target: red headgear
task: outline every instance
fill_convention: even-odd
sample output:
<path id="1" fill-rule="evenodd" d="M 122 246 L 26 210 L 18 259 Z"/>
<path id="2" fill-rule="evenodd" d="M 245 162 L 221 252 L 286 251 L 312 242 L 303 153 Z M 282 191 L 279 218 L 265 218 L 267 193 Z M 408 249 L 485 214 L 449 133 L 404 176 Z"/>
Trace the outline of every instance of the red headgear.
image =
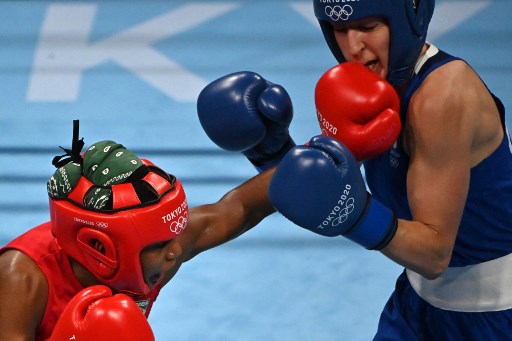
<path id="1" fill-rule="evenodd" d="M 181 184 L 176 178 L 159 169 L 147 160 L 141 159 L 149 171 L 140 179 L 158 198 L 149 202 L 141 202 L 133 183 L 121 183 L 110 186 L 112 193 L 112 210 L 94 210 L 84 206 L 84 199 L 88 192 L 95 189 L 95 185 L 82 175 L 76 185 L 66 198 L 49 198 L 53 234 L 64 251 L 81 264 L 101 281 L 116 290 L 136 294 L 148 293 L 149 288 L 144 279 L 140 259 L 140 252 L 146 246 L 175 238 L 186 226 L 188 215 L 188 207 L 185 194 Z M 104 246 L 104 252 L 100 252 L 92 246 L 98 241 Z"/>

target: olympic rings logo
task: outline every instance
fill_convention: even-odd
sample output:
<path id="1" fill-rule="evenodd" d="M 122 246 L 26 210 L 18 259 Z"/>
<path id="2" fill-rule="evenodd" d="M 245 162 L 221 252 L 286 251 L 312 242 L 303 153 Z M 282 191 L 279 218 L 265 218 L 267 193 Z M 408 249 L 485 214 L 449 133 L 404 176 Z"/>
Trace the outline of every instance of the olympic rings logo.
<path id="1" fill-rule="evenodd" d="M 327 6 L 325 7 L 325 11 L 326 15 L 330 17 L 333 21 L 343 20 L 344 21 L 348 20 L 349 18 L 353 13 L 353 8 L 349 5 L 345 5 L 341 6 L 337 5 L 332 7 L 331 6 Z"/>
<path id="2" fill-rule="evenodd" d="M 186 212 L 185 214 L 179 217 L 178 220 L 174 221 L 170 224 L 170 231 L 177 235 L 181 233 L 186 227 L 188 219 L 188 215 Z"/>
<path id="3" fill-rule="evenodd" d="M 346 222 L 350 214 L 354 211 L 355 207 L 355 200 L 350 194 L 352 185 L 348 184 L 345 184 L 345 187 L 340 195 L 339 199 L 336 204 L 331 211 L 323 221 L 318 225 L 317 229 L 322 229 L 331 227 L 335 227 L 342 224 Z"/>
<path id="4" fill-rule="evenodd" d="M 347 219 L 349 215 L 354 209 L 354 198 L 349 198 L 346 202 L 344 208 L 340 209 L 338 217 L 332 221 L 332 227 L 337 226 L 345 222 Z"/>
<path id="5" fill-rule="evenodd" d="M 100 228 L 104 228 L 102 229 L 108 228 L 108 223 L 104 222 L 96 222 L 96 226 Z"/>

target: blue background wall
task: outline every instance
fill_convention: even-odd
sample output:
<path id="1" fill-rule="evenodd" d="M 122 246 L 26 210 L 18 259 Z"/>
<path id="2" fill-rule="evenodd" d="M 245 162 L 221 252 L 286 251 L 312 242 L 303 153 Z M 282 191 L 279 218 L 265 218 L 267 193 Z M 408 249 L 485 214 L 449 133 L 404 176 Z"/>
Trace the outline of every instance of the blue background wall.
<path id="1" fill-rule="evenodd" d="M 196 117 L 195 101 L 200 90 L 209 82 L 227 73 L 244 70 L 254 71 L 287 88 L 296 107 L 291 132 L 297 142 L 303 142 L 318 133 L 312 92 L 318 78 L 335 63 L 321 35 L 309 1 L 110 1 L 29 1 L 0 1 L 0 246 L 31 227 L 49 219 L 45 182 L 54 170 L 50 158 L 60 153 L 58 146 L 70 146 L 73 119 L 80 119 L 81 133 L 87 145 L 102 139 L 113 139 L 138 152 L 182 179 L 192 206 L 216 201 L 221 195 L 253 175 L 255 171 L 243 157 L 219 150 L 204 134 Z M 394 286 L 394 279 L 402 270 L 379 253 L 367 251 L 340 238 L 321 238 L 296 227 L 277 214 L 240 238 L 203 254 L 183 266 L 176 278 L 164 289 L 149 319 L 158 340 L 367 340 L 373 336 L 380 312 Z M 511 2 L 506 0 L 472 1 L 439 1 L 428 38 L 439 47 L 470 62 L 494 92 L 511 108 L 512 49 Z"/>

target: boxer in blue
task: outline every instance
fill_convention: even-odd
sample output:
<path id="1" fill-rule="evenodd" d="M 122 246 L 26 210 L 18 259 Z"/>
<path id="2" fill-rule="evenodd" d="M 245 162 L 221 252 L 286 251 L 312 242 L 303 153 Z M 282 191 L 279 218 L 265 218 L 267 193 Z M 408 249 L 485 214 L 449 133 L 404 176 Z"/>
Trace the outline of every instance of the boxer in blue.
<path id="1" fill-rule="evenodd" d="M 246 72 L 222 77 L 205 88 L 199 98 L 198 109 L 203 127 L 217 145 L 250 153 L 250 160 L 261 168 L 267 159 L 274 174 L 270 182 L 268 195 L 275 208 L 297 225 L 327 236 L 342 235 L 369 249 L 376 249 L 405 268 L 381 316 L 375 340 L 508 340 L 512 338 L 512 145 L 505 123 L 505 107 L 464 60 L 445 53 L 426 41 L 427 29 L 434 10 L 434 0 L 375 0 L 341 1 L 313 0 L 314 10 L 328 45 L 339 64 L 324 75 L 317 85 L 315 96 L 319 122 L 325 136 L 314 137 L 307 145 L 293 147 L 285 136 L 290 117 L 275 112 L 292 113 L 283 88 L 272 94 L 280 99 L 270 101 L 266 95 L 261 106 L 257 95 L 253 101 L 221 96 L 231 91 L 253 92 L 256 87 L 231 81 L 250 78 Z M 225 124 L 219 141 L 210 132 L 212 117 L 222 118 L 226 122 L 236 119 L 263 132 L 251 143 L 242 146 L 226 131 L 236 130 L 239 125 Z M 208 107 L 203 104 L 216 98 L 234 107 Z M 369 194 L 359 168 L 359 161 L 364 165 Z M 383 125 L 388 128 L 379 136 L 374 128 Z M 266 87 L 276 87 L 272 82 L 257 80 Z M 385 82 L 392 85 L 394 91 L 383 90 Z M 382 79 L 372 79 L 364 72 L 370 72 Z M 394 98 L 397 94 L 399 99 L 399 109 Z"/>

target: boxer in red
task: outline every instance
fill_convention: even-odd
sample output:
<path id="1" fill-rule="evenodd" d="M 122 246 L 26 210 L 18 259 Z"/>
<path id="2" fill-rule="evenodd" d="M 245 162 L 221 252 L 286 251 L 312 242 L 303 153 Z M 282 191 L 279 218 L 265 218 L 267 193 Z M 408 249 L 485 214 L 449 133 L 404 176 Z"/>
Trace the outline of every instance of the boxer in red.
<path id="1" fill-rule="evenodd" d="M 68 335 L 68 330 L 76 330 L 77 335 L 98 335 L 94 329 L 105 330 L 105 325 L 96 315 L 118 312 L 119 319 L 112 320 L 112 327 L 117 329 L 123 326 L 129 331 L 137 326 L 147 329 L 133 310 L 134 304 L 126 305 L 125 297 L 129 296 L 147 318 L 162 287 L 172 279 L 182 264 L 203 251 L 234 238 L 252 227 L 274 210 L 263 193 L 255 196 L 256 189 L 269 180 L 266 176 L 251 180 L 231 191 L 216 203 L 189 209 L 183 187 L 178 179 L 159 168 L 149 161 L 138 157 L 122 145 L 111 141 L 103 141 L 93 144 L 84 154 L 80 153 L 84 142 L 78 139 L 78 121 L 75 127 L 72 149 L 66 150 L 66 155 L 53 159 L 57 169 L 48 182 L 48 190 L 51 220 L 28 231 L 0 249 L 0 340 L 49 340 L 56 324 L 60 325 L 59 338 Z M 113 296 L 101 290 L 92 289 L 98 285 L 105 286 L 113 292 Z M 150 332 L 145 332 L 139 340 L 151 340 Z M 111 340 L 112 333 L 94 341 Z M 87 304 L 95 299 L 99 302 Z"/>

